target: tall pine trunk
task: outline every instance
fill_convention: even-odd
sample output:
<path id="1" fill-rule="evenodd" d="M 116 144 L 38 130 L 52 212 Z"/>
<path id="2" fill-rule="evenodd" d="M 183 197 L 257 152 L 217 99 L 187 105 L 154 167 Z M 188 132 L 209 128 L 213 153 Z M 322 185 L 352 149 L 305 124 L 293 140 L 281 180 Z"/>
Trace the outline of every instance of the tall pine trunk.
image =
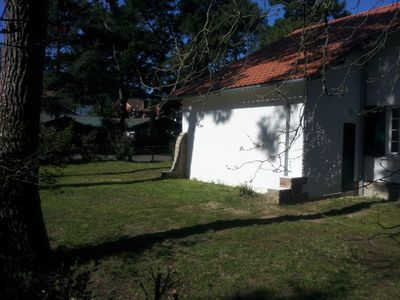
<path id="1" fill-rule="evenodd" d="M 4 45 L 1 52 L 0 91 L 0 267 L 2 272 L 14 272 L 17 266 L 26 266 L 37 262 L 49 253 L 49 243 L 41 209 L 38 187 L 38 154 L 40 107 L 42 88 L 44 55 L 48 5 L 47 0 L 4 0 L 6 11 L 4 16 L 5 24 Z"/>

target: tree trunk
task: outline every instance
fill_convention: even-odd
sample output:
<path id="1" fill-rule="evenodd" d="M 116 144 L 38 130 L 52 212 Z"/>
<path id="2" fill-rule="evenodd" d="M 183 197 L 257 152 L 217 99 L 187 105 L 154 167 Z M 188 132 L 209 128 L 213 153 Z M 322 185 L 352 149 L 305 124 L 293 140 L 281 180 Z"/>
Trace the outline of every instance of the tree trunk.
<path id="1" fill-rule="evenodd" d="M 50 248 L 41 208 L 38 187 L 38 154 L 39 132 L 40 106 L 42 90 L 44 55 L 48 5 L 47 0 L 8 0 L 4 2 L 6 9 L 4 19 L 8 20 L 5 24 L 4 45 L 1 52 L 0 91 L 0 271 L 13 272 L 16 266 L 25 266 L 37 263 L 42 258 L 46 257 Z"/>
<path id="2" fill-rule="evenodd" d="M 127 130 L 127 128 L 126 119 L 128 118 L 127 105 L 127 99 L 125 98 L 121 87 L 119 89 L 119 94 L 120 112 L 119 111 L 120 119 L 120 130 L 122 135 L 124 135 Z M 120 83 L 121 85 L 123 84 L 121 83 Z"/>

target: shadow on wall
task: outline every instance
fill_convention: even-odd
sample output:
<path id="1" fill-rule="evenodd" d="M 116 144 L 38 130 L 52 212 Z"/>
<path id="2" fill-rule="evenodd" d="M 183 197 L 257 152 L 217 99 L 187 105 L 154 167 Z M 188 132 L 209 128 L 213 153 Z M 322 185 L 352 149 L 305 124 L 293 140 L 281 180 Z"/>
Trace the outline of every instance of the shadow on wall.
<path id="1" fill-rule="evenodd" d="M 398 101 L 400 97 L 400 83 L 398 71 L 398 62 L 399 48 L 388 47 L 382 51 L 377 59 L 373 60 L 368 70 L 367 89 L 367 99 L 373 101 L 368 103 L 370 105 L 395 105 Z"/>
<path id="2" fill-rule="evenodd" d="M 372 171 L 368 169 L 371 180 L 378 180 L 382 182 L 395 183 L 400 183 L 400 158 L 397 154 L 385 157 L 378 157 L 374 158 L 370 157 L 369 160 L 371 161 L 368 166 Z"/>
<path id="3" fill-rule="evenodd" d="M 213 120 L 214 124 L 219 125 L 223 124 L 227 122 L 231 119 L 232 115 L 232 109 L 216 110 L 212 110 L 208 111 L 202 110 L 197 105 L 190 108 L 188 113 L 185 117 L 188 124 L 188 128 L 187 133 L 188 131 L 187 148 L 187 161 L 186 166 L 187 168 L 186 173 L 190 178 L 191 171 L 191 167 L 193 154 L 194 140 L 197 127 L 202 127 L 202 121 L 206 116 L 211 115 Z"/>
<path id="4" fill-rule="evenodd" d="M 326 117 L 320 112 L 316 112 L 319 115 L 318 120 L 315 118 L 310 118 L 306 124 L 304 138 L 304 158 L 303 162 L 304 170 L 304 176 L 308 178 L 308 191 L 311 196 L 341 192 L 342 158 L 343 127 L 340 122 L 333 122 L 330 117 Z M 323 114 L 329 114 L 329 110 L 325 110 Z"/>
<path id="5" fill-rule="evenodd" d="M 392 201 L 397 201 L 400 197 L 400 158 L 396 155 L 385 157 L 368 157 L 366 160 L 366 169 L 368 177 L 366 177 L 366 181 L 374 182 L 373 186 L 368 187 L 371 189 L 378 195 L 386 199 Z"/>
<path id="6" fill-rule="evenodd" d="M 232 115 L 232 110 L 230 109 L 227 109 L 223 110 L 217 110 L 212 112 L 213 118 L 215 124 L 221 124 L 225 123 L 230 120 L 230 119 Z"/>
<path id="7" fill-rule="evenodd" d="M 287 117 L 284 109 L 280 106 L 274 108 L 272 115 L 274 118 L 263 117 L 257 122 L 257 126 L 259 131 L 257 138 L 256 146 L 264 152 L 266 156 L 269 160 L 275 160 L 279 154 L 279 143 L 280 139 L 284 136 L 286 132 L 285 123 L 283 123 Z"/>
<path id="8" fill-rule="evenodd" d="M 274 171 L 283 171 L 283 164 L 285 153 L 285 141 L 287 122 L 287 111 L 284 105 L 269 106 L 263 113 L 259 112 L 255 114 L 256 118 L 253 120 L 247 120 L 240 117 L 240 113 L 237 111 L 238 119 L 233 121 L 247 122 L 251 123 L 250 128 L 247 123 L 240 126 L 241 134 L 248 135 L 248 141 L 243 142 L 240 146 L 241 151 L 254 151 L 254 158 L 246 154 L 240 163 L 245 164 L 252 163 L 253 160 L 257 160 L 257 164 L 262 164 L 255 166 L 255 169 L 265 167 Z M 231 121 L 234 113 L 233 109 L 215 109 L 211 108 L 209 111 L 201 110 L 201 105 L 194 106 L 187 112 L 186 119 L 188 126 L 188 155 L 187 174 L 191 173 L 190 169 L 193 155 L 195 138 L 197 129 L 209 124 L 201 123 L 206 117 L 208 122 L 212 122 L 216 126 L 225 124 Z M 237 124 L 233 127 L 238 128 Z M 260 158 L 265 161 L 259 161 Z M 263 166 L 264 162 L 267 165 Z M 239 163 L 235 161 L 234 164 Z M 248 109 L 246 106 L 244 109 Z"/>

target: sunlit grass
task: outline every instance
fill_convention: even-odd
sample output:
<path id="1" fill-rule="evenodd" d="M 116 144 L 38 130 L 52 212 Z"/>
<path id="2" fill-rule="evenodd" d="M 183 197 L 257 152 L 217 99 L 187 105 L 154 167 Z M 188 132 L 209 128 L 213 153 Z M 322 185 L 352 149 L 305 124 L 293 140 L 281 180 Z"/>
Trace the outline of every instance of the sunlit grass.
<path id="1" fill-rule="evenodd" d="M 160 180 L 160 172 L 168 168 L 168 163 L 103 162 L 68 166 L 52 188 L 44 187 L 41 191 L 44 213 L 52 246 L 80 258 L 80 267 L 90 268 L 91 273 L 88 287 L 96 299 L 143 299 L 143 294 L 139 281 L 150 287 L 150 281 L 144 279 L 149 270 L 171 268 L 177 271 L 180 282 L 176 286 L 180 299 L 395 299 L 400 297 L 400 246 L 396 241 L 397 236 L 385 235 L 400 229 L 383 230 L 377 220 L 389 227 L 400 223 L 400 208 L 398 203 L 383 202 L 378 199 L 346 198 L 327 200 L 292 206 L 277 206 L 268 204 L 264 196 L 240 197 L 238 188 L 181 179 Z"/>

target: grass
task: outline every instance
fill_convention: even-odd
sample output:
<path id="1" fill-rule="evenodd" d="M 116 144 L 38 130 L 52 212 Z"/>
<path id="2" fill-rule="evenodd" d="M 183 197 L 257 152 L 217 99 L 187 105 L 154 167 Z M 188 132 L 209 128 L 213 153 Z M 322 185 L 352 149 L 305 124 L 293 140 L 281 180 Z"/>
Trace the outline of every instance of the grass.
<path id="1" fill-rule="evenodd" d="M 180 299 L 400 299 L 400 247 L 397 233 L 400 228 L 384 229 L 378 224 L 378 220 L 387 227 L 399 225 L 400 203 L 364 198 L 344 198 L 320 201 L 294 206 L 271 206 L 264 196 L 239 197 L 240 189 L 220 185 L 180 179 L 160 180 L 160 172 L 168 167 L 168 163 L 103 162 L 86 164 L 69 165 L 58 178 L 54 186 L 41 188 L 42 205 L 52 247 L 78 260 L 76 272 L 88 271 L 87 288 L 94 299 L 145 299 L 143 289 L 150 290 L 153 282 L 151 272 L 167 275 L 168 269 L 176 271 L 175 277 L 179 282 L 170 283 L 176 289 Z"/>

